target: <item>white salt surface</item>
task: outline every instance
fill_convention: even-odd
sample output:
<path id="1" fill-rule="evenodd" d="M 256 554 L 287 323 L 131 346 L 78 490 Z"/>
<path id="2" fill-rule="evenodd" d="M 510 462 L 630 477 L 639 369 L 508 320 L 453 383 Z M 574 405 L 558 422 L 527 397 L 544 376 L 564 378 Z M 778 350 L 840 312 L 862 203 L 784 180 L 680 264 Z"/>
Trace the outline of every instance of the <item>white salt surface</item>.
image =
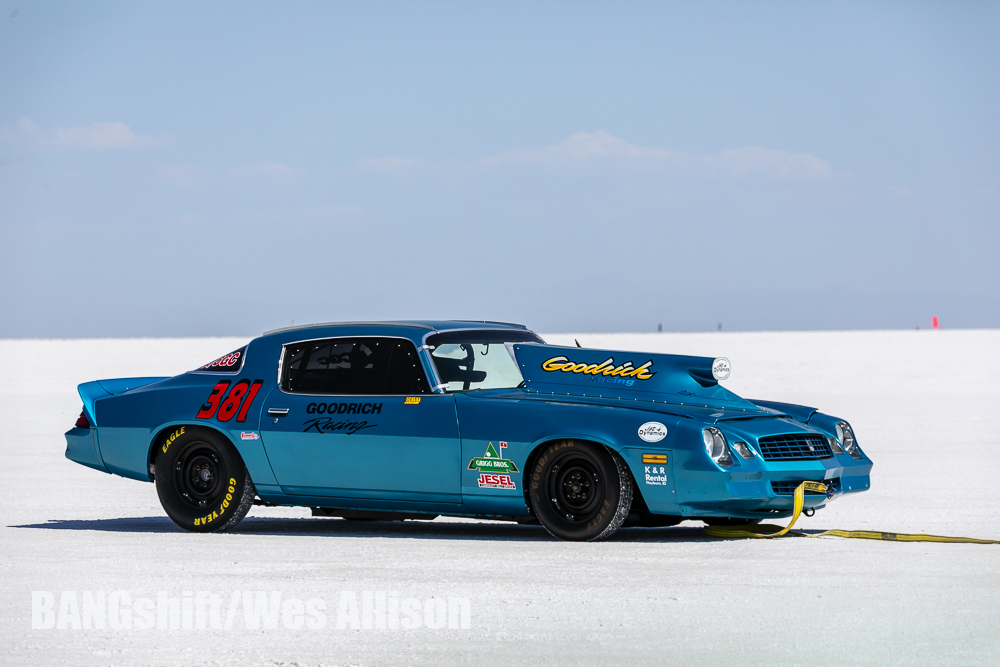
<path id="1" fill-rule="evenodd" d="M 1000 657 L 1000 545 L 902 543 L 829 539 L 727 541 L 705 538 L 693 521 L 665 529 L 624 529 L 606 543 L 557 542 L 537 527 L 443 519 L 428 523 L 353 522 L 310 518 L 308 509 L 254 508 L 236 533 L 200 535 L 183 532 L 164 517 L 152 485 L 102 474 L 65 460 L 63 435 L 80 412 L 77 383 L 104 377 L 177 374 L 243 345 L 245 339 L 140 340 L 0 341 L 0 408 L 4 430 L 0 442 L 0 663 L 7 665 L 128 665 L 561 664 L 794 665 L 806 663 L 841 664 L 997 665 Z M 725 386 L 746 397 L 803 403 L 851 420 L 862 446 L 875 462 L 871 491 L 832 504 L 800 524 L 807 529 L 843 528 L 1000 538 L 1000 497 L 996 473 L 1000 451 L 1000 331 L 886 331 L 880 332 L 736 333 L 624 335 L 571 334 L 547 336 L 553 342 L 594 347 L 730 357 L 734 371 Z M 326 599 L 329 624 L 325 629 L 226 630 L 32 630 L 31 591 L 124 591 L 135 597 L 207 590 L 228 599 L 233 590 L 276 590 L 286 597 Z M 400 597 L 465 597 L 471 601 L 471 630 L 336 630 L 337 602 L 344 591 L 396 591 Z"/>

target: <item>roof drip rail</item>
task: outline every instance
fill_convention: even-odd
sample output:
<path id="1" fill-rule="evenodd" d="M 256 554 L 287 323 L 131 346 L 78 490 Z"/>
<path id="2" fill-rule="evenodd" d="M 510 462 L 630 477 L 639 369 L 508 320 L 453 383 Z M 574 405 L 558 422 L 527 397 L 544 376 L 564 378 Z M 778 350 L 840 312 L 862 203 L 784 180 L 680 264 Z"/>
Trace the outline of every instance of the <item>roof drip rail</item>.
<path id="1" fill-rule="evenodd" d="M 458 322 L 479 323 L 513 327 L 528 330 L 527 326 L 519 323 L 515 323 L 499 321 L 479 320 L 464 320 L 460 319 L 458 320 L 446 320 L 450 322 Z"/>
<path id="2" fill-rule="evenodd" d="M 419 322 L 401 321 L 357 321 L 353 322 L 330 322 L 299 325 L 287 327 L 266 331 L 261 335 L 265 336 L 278 333 L 324 327 L 365 326 L 391 326 L 408 327 L 434 331 L 433 327 Z"/>

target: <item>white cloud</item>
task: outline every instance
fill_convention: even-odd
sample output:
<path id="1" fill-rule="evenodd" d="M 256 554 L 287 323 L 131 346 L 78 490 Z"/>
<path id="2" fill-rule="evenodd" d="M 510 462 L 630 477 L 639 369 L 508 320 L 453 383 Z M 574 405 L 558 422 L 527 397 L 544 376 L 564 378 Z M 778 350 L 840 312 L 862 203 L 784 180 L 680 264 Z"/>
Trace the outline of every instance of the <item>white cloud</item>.
<path id="1" fill-rule="evenodd" d="M 171 138 L 164 135 L 159 137 L 138 135 L 124 122 L 102 122 L 76 127 L 63 127 L 59 126 L 49 129 L 43 129 L 28 118 L 21 118 L 13 126 L 7 125 L 0 126 L 0 142 L 11 144 L 23 151 L 72 151 L 76 150 L 93 151 L 133 150 L 162 147 L 173 143 Z"/>
<path id="2" fill-rule="evenodd" d="M 716 155 L 691 154 L 659 147 L 634 144 L 599 129 L 594 132 L 579 132 L 559 143 L 534 147 L 524 146 L 469 162 L 450 161 L 430 162 L 422 159 L 396 156 L 366 159 L 359 162 L 358 167 L 368 171 L 386 173 L 441 172 L 453 175 L 463 173 L 501 168 L 535 169 L 570 172 L 583 168 L 594 170 L 641 172 L 709 179 L 754 179 L 772 181 L 828 181 L 845 174 L 834 169 L 831 164 L 814 155 L 753 146 L 724 150 Z"/>
<path id="3" fill-rule="evenodd" d="M 310 219 L 327 221 L 348 220 L 357 220 L 371 216 L 367 209 L 361 205 L 353 204 L 346 204 L 344 205 L 336 205 L 316 206 L 307 208 L 302 211 L 304 217 Z"/>
<path id="4" fill-rule="evenodd" d="M 277 186 L 288 186 L 299 180 L 305 176 L 305 172 L 294 168 L 285 163 L 276 161 L 259 161 L 246 164 L 235 169 L 234 173 L 238 176 L 250 180 L 254 180 Z"/>
<path id="5" fill-rule="evenodd" d="M 829 163 L 811 154 L 805 153 L 794 153 L 761 147 L 748 146 L 740 149 L 723 150 L 716 158 L 704 158 L 721 170 L 739 176 L 755 176 L 778 180 L 829 180 L 835 177 L 835 170 Z"/>
<path id="6" fill-rule="evenodd" d="M 914 192 L 913 188 L 905 185 L 899 186 L 890 186 L 885 189 L 885 191 L 889 198 L 899 200 L 905 200 L 909 199 L 913 196 Z"/>
<path id="7" fill-rule="evenodd" d="M 210 180 L 210 174 L 208 169 L 197 165 L 183 164 L 178 165 L 171 165 L 160 168 L 157 172 L 158 178 L 163 184 L 175 187 L 186 188 L 191 188 L 202 187 L 208 184 Z"/>
<path id="8" fill-rule="evenodd" d="M 486 165 L 521 164 L 540 164 L 553 165 L 561 163 L 579 163 L 619 158 L 629 160 L 660 162 L 679 164 L 687 161 L 692 157 L 681 153 L 659 148 L 636 145 L 603 131 L 597 131 L 592 133 L 582 132 L 576 133 L 561 143 L 535 147 L 519 147 L 507 152 L 483 158 L 480 162 Z"/>
<path id="9" fill-rule="evenodd" d="M 636 145 L 603 131 L 576 133 L 561 143 L 537 147 L 520 147 L 510 151 L 485 158 L 480 161 L 483 165 L 499 165 L 510 164 L 554 167 L 588 163 L 596 165 L 625 166 L 649 170 L 674 170 L 692 174 L 762 178 L 776 180 L 827 180 L 834 177 L 835 171 L 829 163 L 813 155 L 753 146 L 724 150 L 716 156 L 692 154 L 651 146 Z"/>
<path id="10" fill-rule="evenodd" d="M 199 165 L 185 164 L 167 165 L 157 170 L 157 176 L 161 183 L 168 186 L 180 188 L 195 188 L 207 186 L 213 181 L 242 180 L 257 185 L 263 184 L 268 186 L 283 187 L 296 183 L 305 176 L 305 172 L 294 168 L 283 162 L 271 161 L 257 161 L 234 167 L 226 171 L 218 172 Z"/>
<path id="11" fill-rule="evenodd" d="M 358 162 L 356 166 L 364 171 L 377 172 L 389 172 L 410 170 L 424 166 L 428 163 L 419 158 L 411 158 L 396 156 L 389 156 L 387 157 L 367 158 Z"/>

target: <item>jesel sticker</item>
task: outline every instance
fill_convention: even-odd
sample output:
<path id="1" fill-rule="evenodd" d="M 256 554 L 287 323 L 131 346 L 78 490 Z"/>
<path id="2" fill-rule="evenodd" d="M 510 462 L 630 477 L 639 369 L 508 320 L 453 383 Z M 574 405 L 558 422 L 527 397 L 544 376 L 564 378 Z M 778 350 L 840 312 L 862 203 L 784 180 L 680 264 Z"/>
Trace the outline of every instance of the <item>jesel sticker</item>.
<path id="1" fill-rule="evenodd" d="M 478 486 L 481 488 L 516 489 L 516 485 L 507 474 L 497 474 L 483 473 L 479 475 Z"/>
<path id="2" fill-rule="evenodd" d="M 482 472 L 507 473 L 516 473 L 520 471 L 512 461 L 503 458 L 499 455 L 490 441 L 484 456 L 472 459 L 469 464 L 468 470 L 476 470 Z"/>

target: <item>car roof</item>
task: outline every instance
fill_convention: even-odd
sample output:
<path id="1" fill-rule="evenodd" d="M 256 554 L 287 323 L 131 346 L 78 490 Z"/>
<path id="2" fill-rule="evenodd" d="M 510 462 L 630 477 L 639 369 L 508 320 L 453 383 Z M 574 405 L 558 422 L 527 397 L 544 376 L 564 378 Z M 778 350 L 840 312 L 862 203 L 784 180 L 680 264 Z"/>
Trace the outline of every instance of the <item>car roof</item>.
<path id="1" fill-rule="evenodd" d="M 412 320 L 408 321 L 374 321 L 318 323 L 288 327 L 267 331 L 262 334 L 264 336 L 308 329 L 368 326 L 379 327 L 400 327 L 442 332 L 446 331 L 476 329 L 497 329 L 528 330 L 525 325 L 513 323 L 493 321 L 461 320 Z"/>

